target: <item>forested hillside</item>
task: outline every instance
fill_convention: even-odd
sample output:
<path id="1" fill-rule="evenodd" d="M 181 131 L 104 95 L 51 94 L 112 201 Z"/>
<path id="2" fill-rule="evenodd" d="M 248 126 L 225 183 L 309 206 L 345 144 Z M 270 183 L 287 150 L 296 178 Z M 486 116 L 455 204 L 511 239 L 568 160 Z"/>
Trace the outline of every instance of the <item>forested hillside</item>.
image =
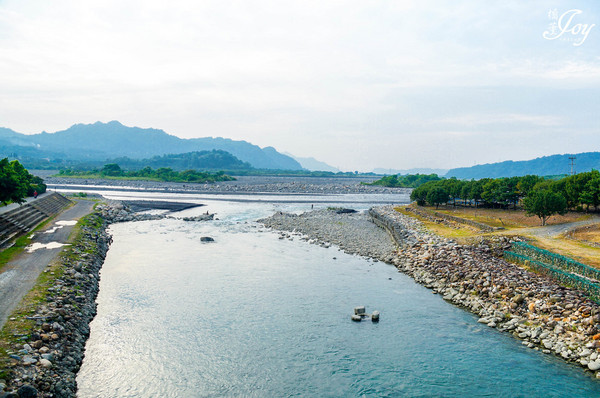
<path id="1" fill-rule="evenodd" d="M 566 175 L 571 173 L 571 162 L 570 157 L 575 157 L 574 162 L 575 163 L 574 170 L 577 172 L 586 172 L 595 169 L 600 169 L 600 152 L 586 152 L 588 153 L 568 154 L 547 156 L 525 161 L 506 161 L 497 163 L 478 165 L 470 167 L 455 168 L 448 171 L 445 177 L 455 177 L 459 179 L 470 179 L 493 178 L 533 175 L 547 176 L 558 175 Z"/>

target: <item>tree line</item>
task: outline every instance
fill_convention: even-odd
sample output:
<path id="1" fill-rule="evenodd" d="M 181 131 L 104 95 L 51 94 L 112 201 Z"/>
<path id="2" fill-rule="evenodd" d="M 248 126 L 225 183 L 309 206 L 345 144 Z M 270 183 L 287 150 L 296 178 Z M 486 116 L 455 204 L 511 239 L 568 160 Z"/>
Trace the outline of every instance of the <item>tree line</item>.
<path id="1" fill-rule="evenodd" d="M 378 185 L 388 187 L 392 187 L 415 188 L 428 182 L 433 181 L 439 181 L 443 179 L 436 174 L 409 174 L 407 175 L 395 175 L 385 176 L 378 180 L 366 185 Z"/>
<path id="2" fill-rule="evenodd" d="M 30 174 L 18 160 L 9 161 L 7 157 L 0 160 L 0 202 L 5 205 L 12 202 L 17 203 L 23 203 L 26 196 L 33 196 L 36 191 L 38 194 L 46 192 L 46 186 L 41 178 Z"/>
<path id="3" fill-rule="evenodd" d="M 449 203 L 454 205 L 496 208 L 517 208 L 520 204 L 530 215 L 537 215 L 545 223 L 548 217 L 554 214 L 564 214 L 567 210 L 584 211 L 597 210 L 600 205 L 600 172 L 595 170 L 556 179 L 548 179 L 533 175 L 529 175 L 521 177 L 499 178 L 494 179 L 486 178 L 478 180 L 464 181 L 453 178 L 428 182 L 414 189 L 410 198 L 421 205 L 437 206 Z"/>
<path id="4" fill-rule="evenodd" d="M 79 171 L 71 169 L 64 169 L 59 171 L 59 176 L 75 176 L 92 178 L 99 177 L 119 177 L 129 179 L 142 179 L 175 182 L 204 183 L 211 183 L 219 181 L 230 181 L 235 179 L 222 171 L 214 172 L 206 172 L 195 170 L 187 170 L 179 172 L 169 168 L 162 167 L 157 169 L 153 169 L 148 166 L 138 170 L 132 170 L 128 171 L 124 170 L 116 163 L 104 164 L 103 169 L 97 169 L 85 171 Z"/>

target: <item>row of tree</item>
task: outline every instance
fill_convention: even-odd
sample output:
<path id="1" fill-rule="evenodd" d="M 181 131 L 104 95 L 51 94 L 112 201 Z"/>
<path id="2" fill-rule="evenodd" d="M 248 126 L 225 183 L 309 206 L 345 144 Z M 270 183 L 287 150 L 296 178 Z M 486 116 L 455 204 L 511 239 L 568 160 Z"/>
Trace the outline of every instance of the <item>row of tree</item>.
<path id="1" fill-rule="evenodd" d="M 132 170 L 128 171 L 124 170 L 116 163 L 105 164 L 101 170 L 81 171 L 70 169 L 59 170 L 59 175 L 64 176 L 76 176 L 93 178 L 96 177 L 122 177 L 130 179 L 143 179 L 164 181 L 177 182 L 202 183 L 211 183 L 219 181 L 228 181 L 236 179 L 221 171 L 212 173 L 195 170 L 188 170 L 179 172 L 172 169 L 163 167 L 156 169 L 147 166 L 139 170 Z"/>
<path id="2" fill-rule="evenodd" d="M 410 174 L 406 175 L 395 175 L 385 176 L 378 180 L 366 185 L 379 185 L 389 187 L 394 187 L 415 188 L 428 182 L 433 181 L 439 181 L 443 179 L 436 174 Z"/>
<path id="3" fill-rule="evenodd" d="M 520 204 L 530 214 L 538 215 L 544 225 L 547 218 L 553 214 L 563 214 L 569 209 L 580 211 L 589 211 L 592 206 L 596 212 L 600 204 L 600 172 L 595 170 L 558 179 L 547 179 L 533 175 L 518 177 L 492 179 L 488 178 L 478 180 L 466 181 L 458 180 L 454 178 L 428 182 L 413 190 L 410 198 L 421 205 L 428 204 L 436 207 L 442 204 L 451 203 L 455 205 L 501 208 L 516 208 Z"/>
<path id="4" fill-rule="evenodd" d="M 0 202 L 5 205 L 12 202 L 17 203 L 23 203 L 26 196 L 33 196 L 35 192 L 42 193 L 46 191 L 46 186 L 41 178 L 30 174 L 17 160 L 9 161 L 7 157 L 0 160 Z"/>

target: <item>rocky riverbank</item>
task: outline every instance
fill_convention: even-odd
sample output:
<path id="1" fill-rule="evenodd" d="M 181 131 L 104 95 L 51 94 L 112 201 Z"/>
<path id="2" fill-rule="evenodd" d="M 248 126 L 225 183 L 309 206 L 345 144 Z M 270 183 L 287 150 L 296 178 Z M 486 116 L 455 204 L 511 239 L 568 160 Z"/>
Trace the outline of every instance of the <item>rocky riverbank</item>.
<path id="1" fill-rule="evenodd" d="M 86 217 L 81 226 L 80 232 L 73 244 L 63 253 L 59 264 L 48 268 L 50 279 L 41 289 L 41 297 L 25 314 L 10 318 L 16 325 L 20 322 L 32 322 L 34 326 L 30 329 L 16 328 L 10 337 L 12 343 L 8 350 L 9 361 L 6 365 L 8 380 L 0 380 L 0 398 L 51 397 L 76 397 L 76 375 L 83 360 L 86 341 L 89 335 L 89 324 L 97 312 L 95 301 L 99 287 L 99 273 L 112 239 L 105 229 L 112 223 L 131 221 L 140 221 L 165 218 L 164 214 L 154 214 L 136 213 L 116 200 L 97 205 L 94 213 Z M 214 218 L 212 214 L 185 219 L 187 221 L 205 221 Z"/>
<path id="2" fill-rule="evenodd" d="M 15 341 L 9 352 L 10 363 L 8 367 L 10 377 L 7 383 L 5 396 L 22 397 L 74 397 L 76 392 L 75 378 L 83 359 L 86 340 L 89 335 L 89 323 L 96 314 L 96 306 L 95 299 L 98 292 L 99 273 L 111 240 L 105 230 L 106 222 L 99 214 L 93 213 L 85 218 L 78 236 L 72 246 L 63 253 L 58 266 L 53 266 L 48 269 L 52 282 L 40 293 L 41 297 L 30 311 L 31 315 L 23 316 L 26 320 L 10 319 L 15 322 L 24 321 L 33 321 L 33 328 L 29 330 L 20 330 L 20 334 L 11 336 Z"/>
<path id="3" fill-rule="evenodd" d="M 279 212 L 268 218 L 259 221 L 268 227 L 282 231 L 288 231 L 292 233 L 282 232 L 280 236 L 284 238 L 291 238 L 295 236 L 313 243 L 317 243 L 327 247 L 332 244 L 338 246 L 347 253 L 356 254 L 384 261 L 391 261 L 394 257 L 395 246 L 384 229 L 375 227 L 369 219 L 369 215 L 363 212 L 357 213 L 338 213 L 332 210 L 316 210 L 299 215 Z"/>
<path id="4" fill-rule="evenodd" d="M 401 271 L 411 276 L 418 282 L 438 293 L 446 300 L 479 316 L 479 322 L 511 334 L 533 349 L 556 355 L 596 373 L 596 377 L 600 378 L 600 306 L 578 291 L 561 286 L 548 278 L 528 271 L 493 255 L 511 246 L 508 238 L 500 238 L 494 242 L 484 241 L 476 245 L 466 246 L 427 232 L 418 220 L 401 214 L 389 206 L 371 209 L 369 216 L 387 231 L 398 244 L 396 252 L 392 254 L 379 240 L 390 241 L 389 237 L 374 232 L 375 224 L 367 226 L 364 222 L 368 215 L 347 215 L 324 211 L 307 213 L 297 216 L 283 213 L 279 213 L 261 221 L 268 227 L 287 232 L 281 236 L 288 237 L 300 233 L 315 243 L 338 245 L 346 251 L 371 257 L 393 264 Z"/>

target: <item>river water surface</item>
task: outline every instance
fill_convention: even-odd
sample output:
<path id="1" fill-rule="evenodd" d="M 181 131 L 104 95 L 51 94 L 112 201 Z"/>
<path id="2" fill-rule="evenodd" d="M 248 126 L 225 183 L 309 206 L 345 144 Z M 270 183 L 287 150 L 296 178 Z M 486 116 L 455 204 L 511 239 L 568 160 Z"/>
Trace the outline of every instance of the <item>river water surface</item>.
<path id="1" fill-rule="evenodd" d="M 474 316 L 447 303 L 389 265 L 310 244 L 299 239 L 282 240 L 253 221 L 276 211 L 305 211 L 311 207 L 305 196 L 275 204 L 267 198 L 255 203 L 201 200 L 209 206 L 181 212 L 186 216 L 215 211 L 219 220 L 208 222 L 166 220 L 116 224 L 109 228 L 114 240 L 102 269 L 97 315 L 92 324 L 84 361 L 78 376 L 79 397 L 211 397 L 234 396 L 273 397 L 350 397 L 357 396 L 418 397 L 441 396 L 571 397 L 600 396 L 600 383 L 578 368 L 522 346 L 515 338 L 477 323 Z M 359 305 L 382 312 L 380 323 L 350 321 L 353 307 Z M 356 201 L 356 208 L 368 208 L 368 203 L 350 195 L 343 200 Z M 201 243 L 201 236 L 214 237 L 215 243 Z"/>

